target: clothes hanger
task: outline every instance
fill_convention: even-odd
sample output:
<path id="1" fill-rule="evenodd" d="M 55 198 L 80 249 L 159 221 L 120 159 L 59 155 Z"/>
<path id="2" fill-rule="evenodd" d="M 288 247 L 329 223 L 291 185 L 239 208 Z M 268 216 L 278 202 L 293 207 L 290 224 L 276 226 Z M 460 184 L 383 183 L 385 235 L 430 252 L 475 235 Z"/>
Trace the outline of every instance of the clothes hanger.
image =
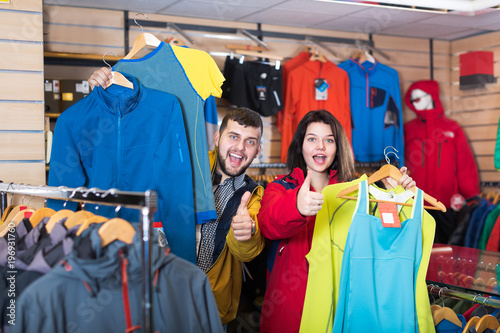
<path id="1" fill-rule="evenodd" d="M 117 57 L 113 52 L 109 51 L 103 55 L 103 61 L 109 68 L 112 74 L 112 77 L 107 86 L 108 87 L 114 84 L 128 88 L 133 89 L 134 87 L 133 83 L 130 81 L 124 76 L 119 72 L 113 70 L 111 66 L 105 60 L 105 58 L 106 54 L 110 53 Z"/>
<path id="2" fill-rule="evenodd" d="M 108 221 L 108 218 L 99 215 L 95 215 L 91 217 L 86 219 L 81 225 L 79 229 L 77 230 L 76 235 L 77 236 L 81 235 L 82 232 L 88 228 L 91 224 L 98 223 L 102 223 Z"/>
<path id="3" fill-rule="evenodd" d="M 323 54 L 315 50 L 315 51 L 311 56 L 309 59 L 309 61 L 318 61 L 322 63 L 326 63 L 328 61 Z"/>
<path id="4" fill-rule="evenodd" d="M 67 209 L 63 209 L 58 211 L 53 215 L 51 216 L 45 227 L 46 227 L 47 232 L 50 233 L 54 227 L 56 223 L 57 223 L 62 220 L 61 219 L 65 218 L 69 218 L 69 217 L 76 212 Z"/>
<path id="5" fill-rule="evenodd" d="M 145 33 L 142 26 L 138 23 L 136 19 L 137 15 L 142 14 L 145 18 L 150 19 L 147 15 L 143 13 L 137 13 L 134 18 L 134 22 L 140 27 L 142 32 L 135 40 L 131 50 L 129 52 L 123 59 L 130 59 L 134 56 L 141 50 L 145 47 L 148 46 L 156 48 L 162 43 L 157 37 L 150 33 Z"/>
<path id="6" fill-rule="evenodd" d="M 496 195 L 493 200 L 493 204 L 497 204 L 500 200 L 500 193 L 496 194 Z"/>
<path id="7" fill-rule="evenodd" d="M 4 237 L 7 233 L 13 227 L 17 227 L 18 224 L 25 218 L 29 218 L 36 211 L 33 209 L 25 209 L 20 211 L 10 220 L 8 220 L 0 226 L 0 237 Z"/>
<path id="8" fill-rule="evenodd" d="M 50 208 L 46 207 L 42 207 L 42 208 L 37 209 L 34 214 L 30 217 L 30 222 L 33 228 L 34 227 L 45 217 L 50 217 L 56 213 L 56 211 Z"/>
<path id="9" fill-rule="evenodd" d="M 451 308 L 447 307 L 444 306 L 444 299 L 443 301 L 443 307 L 432 312 L 433 319 L 434 321 L 434 325 L 437 326 L 441 321 L 446 320 L 454 324 L 460 328 L 462 328 L 463 324 L 461 320 L 459 319 L 457 315 Z M 441 297 L 441 293 L 443 289 L 448 289 L 445 287 L 440 289 L 438 296 Z"/>
<path id="10" fill-rule="evenodd" d="M 266 51 L 267 49 L 265 47 L 261 46 L 248 45 L 232 44 L 226 44 L 225 47 L 226 49 L 233 50 L 245 50 L 262 51 Z"/>
<path id="11" fill-rule="evenodd" d="M 109 220 L 105 223 L 99 228 L 98 233 L 101 238 L 102 242 L 101 247 L 104 247 L 116 240 L 122 241 L 127 244 L 131 244 L 135 234 L 135 230 L 133 226 L 128 222 L 124 219 L 115 217 Z"/>
<path id="12" fill-rule="evenodd" d="M 385 178 L 389 177 L 397 181 L 402 177 L 401 173 L 395 166 L 390 164 L 385 164 L 368 178 L 368 185 L 372 184 Z M 424 206 L 425 209 L 440 210 L 446 213 L 446 207 L 440 202 L 428 194 L 424 193 L 424 200 L 431 204 L 433 206 Z M 359 183 L 339 192 L 336 198 L 343 198 L 348 199 L 357 200 L 357 197 L 347 196 L 347 194 L 351 193 L 359 189 Z M 391 203 L 393 202 L 375 199 L 369 199 L 369 201 L 374 202 L 386 202 Z M 387 162 L 389 163 L 390 161 L 387 154 L 393 153 L 397 156 L 395 152 L 390 152 L 386 154 L 384 149 L 384 154 Z M 404 203 L 396 203 L 397 205 L 412 206 L 412 204 Z M 414 186 L 408 190 L 410 190 L 416 193 L 416 187 Z"/>
<path id="13" fill-rule="evenodd" d="M 11 201 L 10 199 L 11 204 L 5 209 L 0 221 L 0 225 L 5 221 L 8 215 L 12 210 L 15 206 L 13 203 L 13 193 L 11 193 Z M 11 182 L 7 188 L 7 190 L 14 184 L 12 183 Z M 7 200 L 8 202 L 8 197 Z"/>
<path id="14" fill-rule="evenodd" d="M 282 61 L 284 58 L 284 57 L 279 55 L 266 53 L 262 53 L 258 51 L 246 50 L 236 49 L 238 50 L 234 50 L 234 53 L 237 54 L 249 56 L 252 56 L 260 58 L 265 58 Z"/>
<path id="15" fill-rule="evenodd" d="M 475 325 L 476 331 L 478 333 L 482 333 L 488 329 L 492 330 L 496 330 L 500 326 L 500 322 L 498 321 L 496 317 L 489 314 L 483 316 L 479 319 Z"/>
<path id="16" fill-rule="evenodd" d="M 76 212 L 67 218 L 64 224 L 65 226 L 68 230 L 74 226 L 83 224 L 87 219 L 92 217 L 95 215 L 92 213 L 88 211 L 83 210 Z"/>
<path id="17" fill-rule="evenodd" d="M 470 318 L 465 327 L 463 331 L 465 333 L 469 333 L 471 328 L 475 327 L 479 321 L 481 317 L 475 316 L 471 318 Z"/>

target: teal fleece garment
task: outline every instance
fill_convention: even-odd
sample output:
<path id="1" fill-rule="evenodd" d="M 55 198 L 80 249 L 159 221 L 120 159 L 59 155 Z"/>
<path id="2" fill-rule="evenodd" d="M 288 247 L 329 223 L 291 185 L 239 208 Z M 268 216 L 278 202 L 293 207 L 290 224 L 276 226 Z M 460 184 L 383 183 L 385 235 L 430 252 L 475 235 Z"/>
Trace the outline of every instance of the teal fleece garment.
<path id="1" fill-rule="evenodd" d="M 183 117 L 179 102 L 173 95 L 144 87 L 133 76 L 125 75 L 134 85 L 134 90 L 113 84 L 105 90 L 97 86 L 89 95 L 63 112 L 59 117 L 55 127 L 49 175 L 49 186 L 85 187 L 89 188 L 96 187 L 103 190 L 114 188 L 124 191 L 137 191 L 156 190 L 158 195 L 158 207 L 154 221 L 161 221 L 172 251 L 177 255 L 196 264 L 195 218 L 194 214 L 192 172 Z M 121 208 L 119 216 L 131 222 L 140 222 L 140 210 Z M 110 218 L 115 216 L 115 207 L 100 206 L 97 211 L 88 204 L 85 209 Z M 56 210 L 62 210 L 64 203 L 60 201 L 50 201 L 48 206 Z M 74 210 L 77 206 L 69 201 L 65 207 Z"/>

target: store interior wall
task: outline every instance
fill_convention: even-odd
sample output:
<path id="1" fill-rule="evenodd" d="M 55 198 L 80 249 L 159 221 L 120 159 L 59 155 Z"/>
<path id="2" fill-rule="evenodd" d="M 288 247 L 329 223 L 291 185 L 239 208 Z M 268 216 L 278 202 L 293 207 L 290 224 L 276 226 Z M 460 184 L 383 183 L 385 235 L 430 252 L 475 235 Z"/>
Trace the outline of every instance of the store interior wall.
<path id="1" fill-rule="evenodd" d="M 459 71 L 458 58 L 461 53 L 473 50 L 492 50 L 495 55 L 495 72 L 498 72 L 500 57 L 497 32 L 453 41 L 446 41 L 379 35 L 375 34 L 371 36 L 375 47 L 391 57 L 389 61 L 376 53 L 372 53 L 377 60 L 397 70 L 400 76 L 402 97 L 412 82 L 432 78 L 439 82 L 442 102 L 447 116 L 457 121 L 465 130 L 473 148 L 480 171 L 481 181 L 486 182 L 500 181 L 500 174 L 494 169 L 493 158 L 499 114 L 499 84 L 489 84 L 483 88 L 464 91 L 459 88 Z M 45 5 L 43 11 L 44 51 L 101 55 L 110 51 L 115 53 L 120 59 L 124 54 L 124 11 L 118 11 Z M 228 44 L 257 45 L 243 35 L 231 35 L 198 31 L 186 31 L 195 42 L 192 46 L 174 30 L 166 28 L 144 28 L 144 31 L 152 33 L 160 39 L 165 40 L 171 36 L 179 39 L 189 46 L 208 52 L 216 52 L 211 55 L 222 70 L 226 54 L 230 52 L 224 45 Z M 280 147 L 280 134 L 274 124 L 275 116 L 264 118 L 264 134 L 263 151 L 257 163 L 279 163 Z M 257 30 L 256 24 L 148 14 L 150 20 L 154 21 Z M 365 40 L 370 38 L 369 34 L 266 25 L 262 25 L 261 30 L 303 35 L 312 35 Z M 96 68 L 91 66 L 44 65 L 45 78 L 60 79 L 87 79 Z M 269 46 L 268 53 L 283 56 L 285 60 L 294 57 L 309 44 L 304 40 L 281 39 L 265 37 L 265 41 Z M 336 63 L 344 61 L 358 49 L 353 45 L 344 44 L 322 43 L 339 55 L 335 56 L 324 49 L 317 47 L 328 59 Z M 142 32 L 140 27 L 131 25 L 129 33 L 129 47 L 131 47 L 136 37 Z M 230 107 L 227 101 L 218 98 L 219 120 Z M 405 123 L 414 118 L 414 114 L 406 106 L 403 101 L 403 118 Z M 127 17 L 132 20 L 137 13 L 129 12 Z M 383 22 L 366 22 L 372 26 Z M 115 57 L 109 53 L 106 58 L 111 60 Z"/>
<path id="2" fill-rule="evenodd" d="M 38 185 L 45 184 L 44 106 L 43 79 L 43 37 L 42 0 L 24 0 L 0 4 L 0 70 L 1 74 L 0 87 L 0 180 L 4 182 L 11 182 Z M 36 205 L 37 199 L 30 202 Z M 38 204 L 43 204 L 43 198 Z"/>

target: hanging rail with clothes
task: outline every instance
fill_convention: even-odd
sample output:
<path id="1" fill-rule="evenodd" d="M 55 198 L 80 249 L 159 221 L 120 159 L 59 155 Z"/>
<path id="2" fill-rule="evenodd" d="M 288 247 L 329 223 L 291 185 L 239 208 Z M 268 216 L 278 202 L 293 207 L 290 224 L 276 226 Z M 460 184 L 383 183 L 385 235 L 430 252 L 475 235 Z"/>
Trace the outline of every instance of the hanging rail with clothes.
<path id="1" fill-rule="evenodd" d="M 151 272 L 152 268 L 152 259 L 151 255 L 152 251 L 152 225 L 154 213 L 156 212 L 158 199 L 156 191 L 150 190 L 143 192 L 134 192 L 120 191 L 116 189 L 102 190 L 95 188 L 70 188 L 62 187 L 38 186 L 10 183 L 4 183 L 0 181 L 1 209 L 2 215 L 7 206 L 7 193 L 40 197 L 51 199 L 58 199 L 77 202 L 108 205 L 139 209 L 141 214 L 142 250 L 143 298 L 143 318 L 144 332 L 153 332 L 153 316 L 152 297 L 153 293 Z"/>
<path id="2" fill-rule="evenodd" d="M 475 303 L 481 304 L 492 307 L 496 308 L 500 308 L 500 300 L 491 298 L 491 296 L 484 296 L 480 294 L 474 294 L 455 290 L 449 289 L 446 287 L 442 287 L 438 285 L 432 284 L 428 284 L 427 288 L 429 293 L 435 295 L 448 297 L 453 298 L 459 300 L 464 300 Z"/>

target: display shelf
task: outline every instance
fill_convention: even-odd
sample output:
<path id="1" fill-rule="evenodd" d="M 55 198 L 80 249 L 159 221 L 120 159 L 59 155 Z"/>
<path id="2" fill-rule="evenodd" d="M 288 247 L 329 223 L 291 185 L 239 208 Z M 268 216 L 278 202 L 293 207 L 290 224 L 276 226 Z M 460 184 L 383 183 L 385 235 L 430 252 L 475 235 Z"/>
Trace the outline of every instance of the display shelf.
<path id="1" fill-rule="evenodd" d="M 44 54 L 44 63 L 47 65 L 57 65 L 80 66 L 84 66 L 103 67 L 103 55 L 95 54 L 73 53 L 56 52 L 52 52 L 46 51 Z M 113 60 L 111 55 L 110 59 L 105 59 L 112 67 L 119 59 Z"/>
<path id="2" fill-rule="evenodd" d="M 500 275 L 500 253 L 496 252 L 437 243 L 433 245 L 426 279 L 428 284 L 438 284 L 441 286 L 453 287 L 480 294 L 484 293 L 492 295 L 500 296 L 500 292 L 498 282 L 497 271 Z"/>

